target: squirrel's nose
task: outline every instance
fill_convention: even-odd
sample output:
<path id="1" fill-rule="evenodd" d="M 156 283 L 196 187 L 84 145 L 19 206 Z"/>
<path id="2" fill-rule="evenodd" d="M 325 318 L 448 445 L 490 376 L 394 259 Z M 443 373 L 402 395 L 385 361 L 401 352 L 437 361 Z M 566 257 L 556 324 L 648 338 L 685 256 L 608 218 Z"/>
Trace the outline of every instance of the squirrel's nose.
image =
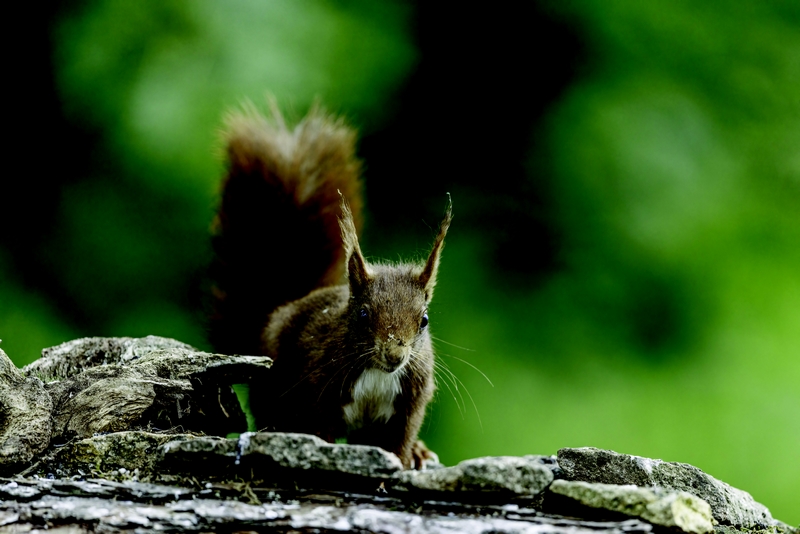
<path id="1" fill-rule="evenodd" d="M 386 346 L 382 352 L 383 362 L 389 372 L 393 372 L 402 366 L 405 362 L 407 358 L 407 350 L 393 343 L 392 345 Z"/>
<path id="2" fill-rule="evenodd" d="M 392 366 L 397 366 L 403 361 L 403 357 L 402 353 L 398 353 L 388 352 L 385 356 L 386 363 Z"/>

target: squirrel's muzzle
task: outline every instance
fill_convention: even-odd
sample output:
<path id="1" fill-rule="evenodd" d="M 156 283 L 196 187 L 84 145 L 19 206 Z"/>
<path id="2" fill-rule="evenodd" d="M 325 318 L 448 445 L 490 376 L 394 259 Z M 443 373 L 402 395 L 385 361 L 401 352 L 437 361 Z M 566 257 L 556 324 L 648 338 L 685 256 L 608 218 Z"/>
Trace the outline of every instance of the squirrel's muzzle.
<path id="1" fill-rule="evenodd" d="M 392 373 L 403 367 L 407 362 L 410 356 L 409 346 L 400 339 L 394 338 L 386 341 L 377 343 L 377 358 L 379 366 L 388 373 Z"/>

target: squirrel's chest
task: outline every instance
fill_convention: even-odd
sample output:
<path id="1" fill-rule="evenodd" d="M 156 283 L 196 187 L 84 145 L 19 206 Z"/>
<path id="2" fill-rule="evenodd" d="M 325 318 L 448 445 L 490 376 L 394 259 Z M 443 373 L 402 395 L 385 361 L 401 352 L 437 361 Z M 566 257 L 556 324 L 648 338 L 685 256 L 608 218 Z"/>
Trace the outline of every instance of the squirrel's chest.
<path id="1" fill-rule="evenodd" d="M 371 422 L 386 422 L 395 413 L 394 402 L 401 390 L 400 377 L 397 373 L 391 374 L 375 369 L 367 369 L 359 377 L 354 384 L 352 393 L 353 401 L 343 407 L 344 419 L 349 429 L 357 429 Z"/>

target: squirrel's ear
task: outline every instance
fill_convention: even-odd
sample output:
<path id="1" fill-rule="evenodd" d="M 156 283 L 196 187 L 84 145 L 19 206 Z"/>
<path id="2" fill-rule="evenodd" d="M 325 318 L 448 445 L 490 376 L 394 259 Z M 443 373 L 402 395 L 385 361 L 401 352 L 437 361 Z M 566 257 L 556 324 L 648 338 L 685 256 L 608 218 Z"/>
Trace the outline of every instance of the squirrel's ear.
<path id="1" fill-rule="evenodd" d="M 342 196 L 341 209 L 342 215 L 339 220 L 343 243 L 345 248 L 347 259 L 347 269 L 349 282 L 352 293 L 360 292 L 366 285 L 369 278 L 366 262 L 361 252 L 356 230 L 351 211 L 343 195 Z"/>
<path id="2" fill-rule="evenodd" d="M 420 275 L 419 280 L 425 291 L 427 302 L 431 299 L 433 294 L 433 290 L 436 283 L 436 278 L 440 257 L 444 244 L 444 240 L 452 219 L 452 200 L 448 198 L 448 204 L 445 216 L 441 223 L 430 254 Z"/>
<path id="3" fill-rule="evenodd" d="M 357 247 L 351 253 L 348 260 L 348 277 L 351 290 L 351 294 L 360 293 L 365 287 L 369 279 L 365 261 L 360 251 Z"/>

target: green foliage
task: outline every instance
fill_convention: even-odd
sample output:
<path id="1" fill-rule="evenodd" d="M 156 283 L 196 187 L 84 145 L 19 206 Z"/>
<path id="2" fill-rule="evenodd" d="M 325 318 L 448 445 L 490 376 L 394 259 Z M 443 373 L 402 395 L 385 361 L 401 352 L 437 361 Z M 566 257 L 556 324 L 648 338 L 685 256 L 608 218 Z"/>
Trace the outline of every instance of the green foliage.
<path id="1" fill-rule="evenodd" d="M 249 384 L 234 384 L 232 387 L 237 396 L 242 410 L 245 415 L 247 422 L 247 427 L 246 431 L 251 432 L 255 432 L 259 430 L 254 417 L 250 408 Z"/>
<path id="2" fill-rule="evenodd" d="M 588 1 L 557 8 L 586 31 L 592 56 L 583 75 L 552 110 L 544 127 L 547 142 L 534 160 L 551 172 L 551 198 L 565 243 L 561 256 L 566 268 L 533 293 L 498 293 L 493 272 L 466 273 L 463 267 L 479 260 L 481 248 L 451 240 L 435 305 L 442 316 L 436 334 L 473 350 L 466 352 L 441 344 L 438 351 L 475 396 L 482 431 L 471 407 L 440 386 L 443 401 L 431 425 L 431 444 L 447 461 L 477 454 L 552 452 L 563 446 L 598 446 L 629 453 L 692 463 L 736 486 L 747 489 L 784 521 L 798 522 L 792 503 L 800 492 L 800 473 L 795 451 L 800 443 L 796 406 L 800 405 L 800 246 L 800 114 L 799 11 L 788 4 L 735 2 L 723 4 L 608 2 Z M 446 356 L 447 352 L 468 360 L 489 374 L 499 390 L 492 391 L 478 374 Z"/>
<path id="3" fill-rule="evenodd" d="M 21 367 L 39 358 L 42 348 L 52 346 L 74 337 L 77 333 L 64 323 L 58 312 L 41 292 L 24 288 L 15 283 L 15 279 L 6 268 L 8 261 L 0 248 L 0 339 L 2 339 L 2 348 L 17 366 Z"/>
<path id="4" fill-rule="evenodd" d="M 242 104 L 248 99 L 261 105 L 267 93 L 274 95 L 283 105 L 301 115 L 317 97 L 330 109 L 345 111 L 367 123 L 380 121 L 386 95 L 410 69 L 415 56 L 403 26 L 406 10 L 400 3 L 386 2 L 379 8 L 368 2 L 334 3 L 321 1 L 275 2 L 237 0 L 223 4 L 207 1 L 154 1 L 134 2 L 92 1 L 86 10 L 67 19 L 59 29 L 60 84 L 76 120 L 87 120 L 103 129 L 108 141 L 145 187 L 176 189 L 198 202 L 216 192 L 220 168 L 214 148 L 223 110 Z"/>

